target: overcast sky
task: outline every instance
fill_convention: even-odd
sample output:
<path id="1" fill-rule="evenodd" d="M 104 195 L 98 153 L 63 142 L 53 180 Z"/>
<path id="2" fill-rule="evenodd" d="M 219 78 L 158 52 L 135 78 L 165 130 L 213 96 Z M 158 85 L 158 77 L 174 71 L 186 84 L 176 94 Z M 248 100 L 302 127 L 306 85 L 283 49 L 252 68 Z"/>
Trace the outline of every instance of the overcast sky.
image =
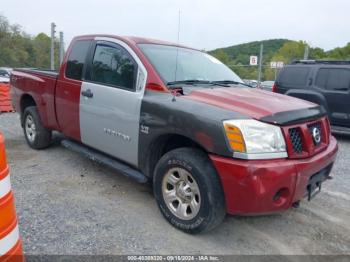
<path id="1" fill-rule="evenodd" d="M 335 47 L 342 46 L 350 42 L 350 1 L 346 0 L 188 0 L 57 0 L 2 0 L 0 6 L 0 13 L 8 18 L 10 22 L 20 24 L 26 32 L 35 35 L 41 32 L 50 33 L 50 23 L 54 21 L 57 25 L 57 31 L 65 32 L 65 42 L 67 43 L 76 35 L 95 33 L 107 33 L 112 34 L 141 36 L 177 42 L 178 13 L 181 9 L 180 43 L 200 49 L 210 50 L 215 48 L 228 46 L 258 40 L 278 38 L 286 38 L 296 40 L 305 40 L 312 46 L 317 46 L 327 50 Z"/>

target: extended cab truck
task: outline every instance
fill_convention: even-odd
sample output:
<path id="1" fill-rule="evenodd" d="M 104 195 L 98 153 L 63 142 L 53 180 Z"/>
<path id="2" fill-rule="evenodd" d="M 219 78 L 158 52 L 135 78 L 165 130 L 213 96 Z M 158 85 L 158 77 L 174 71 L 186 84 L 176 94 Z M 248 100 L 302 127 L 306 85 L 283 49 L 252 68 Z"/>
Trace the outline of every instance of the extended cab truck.
<path id="1" fill-rule="evenodd" d="M 67 138 L 62 141 L 63 145 L 101 162 L 140 182 L 152 181 L 155 198 L 164 217 L 174 226 L 188 233 L 196 233 L 216 227 L 223 219 L 226 213 L 248 215 L 271 213 L 288 209 L 305 197 L 311 198 L 321 189 L 321 183 L 328 179 L 337 153 L 337 141 L 331 136 L 328 119 L 322 107 L 299 99 L 247 87 L 237 75 L 216 59 L 204 52 L 170 43 L 133 37 L 122 37 L 106 35 L 77 36 L 72 42 L 59 72 L 22 69 L 14 70 L 11 77 L 13 100 L 16 110 L 20 115 L 25 137 L 30 147 L 40 149 L 50 146 L 52 129 L 63 133 Z"/>

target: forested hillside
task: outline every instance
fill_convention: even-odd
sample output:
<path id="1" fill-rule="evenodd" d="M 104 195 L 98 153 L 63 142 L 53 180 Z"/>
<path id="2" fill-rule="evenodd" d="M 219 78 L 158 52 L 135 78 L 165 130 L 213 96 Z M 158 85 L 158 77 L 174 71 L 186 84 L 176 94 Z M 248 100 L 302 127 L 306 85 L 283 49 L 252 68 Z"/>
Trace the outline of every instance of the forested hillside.
<path id="1" fill-rule="evenodd" d="M 302 41 L 295 41 L 284 39 L 273 39 L 271 40 L 258 41 L 213 50 L 209 52 L 231 68 L 243 78 L 248 79 L 257 79 L 257 66 L 247 66 L 249 63 L 249 57 L 252 55 L 259 55 L 261 42 L 264 46 L 263 61 L 263 75 L 262 73 L 263 80 L 273 80 L 275 76 L 275 70 L 270 68 L 270 61 L 282 61 L 287 64 L 296 59 L 303 59 L 306 42 Z M 322 49 L 317 47 L 309 49 L 309 59 L 318 59 L 341 60 L 350 60 L 350 42 L 345 47 L 333 49 L 329 51 L 325 51 Z"/>

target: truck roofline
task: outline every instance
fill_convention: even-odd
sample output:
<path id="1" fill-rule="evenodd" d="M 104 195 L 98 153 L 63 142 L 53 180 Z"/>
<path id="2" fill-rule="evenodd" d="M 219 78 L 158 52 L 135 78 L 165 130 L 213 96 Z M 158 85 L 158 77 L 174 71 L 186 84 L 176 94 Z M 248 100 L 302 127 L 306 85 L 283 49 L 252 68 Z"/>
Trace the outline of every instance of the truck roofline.
<path id="1" fill-rule="evenodd" d="M 72 42 L 74 41 L 86 39 L 93 39 L 97 37 L 101 37 L 112 38 L 120 40 L 130 45 L 136 46 L 139 44 L 152 44 L 163 45 L 179 47 L 198 51 L 202 51 L 201 50 L 187 46 L 167 41 L 157 39 L 147 38 L 135 36 L 122 36 L 110 34 L 88 34 L 86 35 L 80 35 L 73 38 Z"/>

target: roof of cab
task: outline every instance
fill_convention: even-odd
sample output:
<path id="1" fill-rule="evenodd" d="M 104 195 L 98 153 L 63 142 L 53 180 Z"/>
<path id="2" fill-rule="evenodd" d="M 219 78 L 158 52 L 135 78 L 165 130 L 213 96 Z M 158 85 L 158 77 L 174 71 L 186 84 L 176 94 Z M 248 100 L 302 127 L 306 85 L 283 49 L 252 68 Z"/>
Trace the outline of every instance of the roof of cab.
<path id="1" fill-rule="evenodd" d="M 148 38 L 132 36 L 123 36 L 104 34 L 93 34 L 91 35 L 86 35 L 76 36 L 74 39 L 78 40 L 79 39 L 87 38 L 104 37 L 119 39 L 120 40 L 133 45 L 144 44 L 154 44 L 163 45 L 174 46 L 191 49 L 196 50 L 198 50 L 197 49 L 186 46 L 179 44 L 171 42 L 160 40 Z"/>

